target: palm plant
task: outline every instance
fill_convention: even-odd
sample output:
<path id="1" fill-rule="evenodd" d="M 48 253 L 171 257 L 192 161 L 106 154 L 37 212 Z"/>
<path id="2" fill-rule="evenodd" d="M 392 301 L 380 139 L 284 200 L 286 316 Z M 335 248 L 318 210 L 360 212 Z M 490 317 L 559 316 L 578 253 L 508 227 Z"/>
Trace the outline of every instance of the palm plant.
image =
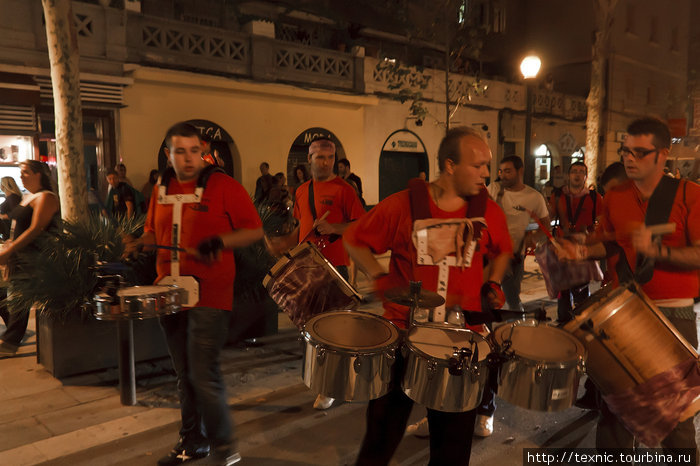
<path id="1" fill-rule="evenodd" d="M 133 235 L 142 228 L 145 218 L 121 218 L 114 221 L 106 221 L 97 215 L 91 215 L 86 222 L 65 221 L 62 225 L 63 229 L 57 232 L 44 232 L 34 241 L 37 247 L 26 250 L 18 256 L 12 274 L 12 291 L 7 299 L 10 309 L 28 309 L 34 306 L 40 315 L 51 320 L 65 320 L 77 314 L 81 315 L 94 292 L 98 279 L 96 269 L 97 263 L 114 263 L 122 261 L 125 237 Z M 134 273 L 133 263 L 129 268 Z"/>

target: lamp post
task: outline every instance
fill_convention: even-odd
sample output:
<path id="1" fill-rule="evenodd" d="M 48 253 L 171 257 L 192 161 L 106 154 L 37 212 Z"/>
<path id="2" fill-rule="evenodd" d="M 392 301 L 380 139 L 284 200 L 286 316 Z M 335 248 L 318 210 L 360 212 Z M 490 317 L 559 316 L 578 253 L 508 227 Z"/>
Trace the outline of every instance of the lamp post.
<path id="1" fill-rule="evenodd" d="M 532 82 L 537 75 L 541 66 L 541 59 L 533 54 L 524 58 L 519 66 L 526 85 L 526 120 L 525 131 L 524 154 L 524 183 L 532 187 L 534 183 L 534 160 L 532 156 L 531 149 L 532 117 L 533 103 L 534 95 Z"/>

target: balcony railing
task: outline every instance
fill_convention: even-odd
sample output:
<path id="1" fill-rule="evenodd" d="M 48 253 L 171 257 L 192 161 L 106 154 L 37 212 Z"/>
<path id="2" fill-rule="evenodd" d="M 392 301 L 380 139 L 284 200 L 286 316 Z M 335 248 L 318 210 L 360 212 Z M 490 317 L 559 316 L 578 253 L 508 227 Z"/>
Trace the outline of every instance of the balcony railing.
<path id="1" fill-rule="evenodd" d="M 151 16 L 74 1 L 73 8 L 83 71 L 101 74 L 121 74 L 125 63 L 188 70 L 269 82 L 281 82 L 361 94 L 392 94 L 397 92 L 396 87 L 421 91 L 425 100 L 445 102 L 445 72 L 433 69 L 412 69 L 399 75 L 390 73 L 374 58 L 359 58 L 347 53 L 211 27 Z M 0 62 L 21 64 L 34 67 L 48 67 L 45 31 L 42 22 L 43 11 L 40 2 L 28 2 L 24 0 L 0 0 L 0 11 L 12 11 L 14 20 L 0 31 Z M 508 108 L 518 111 L 525 111 L 525 89 L 522 85 L 486 80 L 475 83 L 475 78 L 451 73 L 447 81 L 449 100 L 490 108 Z M 585 99 L 537 88 L 535 92 L 534 112 L 575 120 L 586 118 Z"/>

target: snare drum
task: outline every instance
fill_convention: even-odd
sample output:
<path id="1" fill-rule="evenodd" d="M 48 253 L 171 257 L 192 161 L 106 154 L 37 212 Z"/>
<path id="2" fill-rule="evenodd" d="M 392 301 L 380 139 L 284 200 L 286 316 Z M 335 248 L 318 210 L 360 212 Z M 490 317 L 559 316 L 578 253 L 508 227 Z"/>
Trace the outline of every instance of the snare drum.
<path id="1" fill-rule="evenodd" d="M 577 316 L 562 327 L 579 339 L 585 346 L 588 352 L 587 373 L 604 394 L 613 394 L 623 392 L 691 358 L 698 359 L 698 355 L 694 349 L 643 292 L 636 283 L 616 288 L 606 287 L 593 295 L 576 309 Z"/>
<path id="2" fill-rule="evenodd" d="M 118 289 L 115 296 L 119 299 L 118 313 L 114 305 L 105 300 L 95 298 L 95 317 L 99 320 L 108 320 L 131 319 L 139 320 L 172 314 L 181 311 L 183 300 L 187 298 L 185 290 L 179 287 L 162 285 L 154 285 L 150 286 L 135 286 Z"/>
<path id="3" fill-rule="evenodd" d="M 526 409 L 551 412 L 566 409 L 572 406 L 576 399 L 580 376 L 584 371 L 586 356 L 585 348 L 578 340 L 568 333 L 555 327 L 533 323 L 522 323 L 516 322 L 496 328 L 494 332 L 494 339 L 499 348 L 503 362 L 500 368 L 498 396 L 508 402 Z"/>
<path id="4" fill-rule="evenodd" d="M 469 330 L 426 325 L 412 327 L 408 333 L 403 352 L 405 359 L 405 370 L 402 380 L 402 389 L 409 398 L 431 409 L 447 412 L 462 412 L 472 410 L 480 403 L 488 374 L 487 357 L 492 348 L 483 336 Z"/>
<path id="5" fill-rule="evenodd" d="M 272 267 L 263 280 L 263 284 L 272 298 L 283 311 L 287 314 L 294 324 L 301 329 L 306 321 L 315 315 L 328 310 L 347 309 L 354 309 L 361 298 L 351 285 L 342 277 L 313 244 L 309 243 L 303 243 L 294 248 L 282 258 Z"/>
<path id="6" fill-rule="evenodd" d="M 307 321 L 302 334 L 305 341 L 304 362 L 302 369 L 302 376 L 305 384 L 312 390 L 325 396 L 348 401 L 366 401 L 381 397 L 389 391 L 399 338 L 399 331 L 394 324 L 383 318 L 369 313 L 349 310 L 336 310 L 317 315 Z"/>

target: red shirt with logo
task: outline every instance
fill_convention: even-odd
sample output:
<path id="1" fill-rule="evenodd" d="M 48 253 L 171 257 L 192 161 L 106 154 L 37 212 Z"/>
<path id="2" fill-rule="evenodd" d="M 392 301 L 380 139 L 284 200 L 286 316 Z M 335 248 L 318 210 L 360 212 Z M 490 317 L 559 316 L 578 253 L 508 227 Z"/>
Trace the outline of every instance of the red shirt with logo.
<path id="1" fill-rule="evenodd" d="M 318 220 L 327 212 L 329 213 L 325 220 L 330 224 L 347 223 L 355 220 L 361 217 L 365 211 L 353 187 L 337 176 L 328 181 L 313 181 L 314 203 Z M 349 265 L 348 257 L 342 243 L 342 238 L 329 244 L 326 237 L 316 235 L 312 230 L 314 221 L 309 202 L 309 188 L 311 181 L 307 181 L 297 188 L 295 194 L 294 217 L 300 221 L 299 234 L 300 241 L 309 235 L 306 240 L 317 244 L 326 258 L 335 266 Z"/>
<path id="2" fill-rule="evenodd" d="M 219 234 L 224 234 L 237 229 L 257 229 L 263 225 L 249 195 L 241 185 L 232 178 L 222 173 L 213 173 L 209 178 L 200 203 L 185 203 L 182 207 L 182 220 L 179 246 L 183 248 L 196 248 L 201 240 Z M 233 250 L 227 249 L 222 252 L 222 260 L 209 264 L 196 260 L 195 256 L 180 251 L 180 276 L 196 276 L 200 286 L 198 307 L 209 307 L 225 310 L 231 310 L 233 301 L 233 286 L 235 275 L 235 264 Z M 144 230 L 155 234 L 156 245 L 172 246 L 172 204 L 157 204 L 158 184 L 152 194 Z M 158 249 L 157 254 L 157 283 L 166 276 L 171 274 L 171 250 Z M 169 183 L 167 194 L 193 194 L 196 187 L 196 180 L 180 183 L 174 176 Z"/>
<path id="3" fill-rule="evenodd" d="M 632 180 L 628 181 L 612 189 L 604 198 L 601 225 L 606 233 L 614 233 L 622 249 L 633 272 L 635 268 L 637 255 L 632 243 L 630 233 L 644 224 L 649 201 L 644 199 Z M 671 247 L 685 247 L 700 239 L 700 186 L 691 182 L 681 181 L 672 205 L 668 221 L 676 224 L 676 232 L 662 236 L 662 244 Z M 691 298 L 697 296 L 699 283 L 697 270 L 686 270 L 661 262 L 655 265 L 652 279 L 641 287 L 652 300 Z M 618 277 L 613 273 L 613 284 L 618 285 Z"/>
<path id="4" fill-rule="evenodd" d="M 346 230 L 344 237 L 349 244 L 361 247 L 367 247 L 374 253 L 379 255 L 391 249 L 389 275 L 378 280 L 377 286 L 379 293 L 394 288 L 408 286 L 410 281 L 422 280 L 422 288 L 431 291 L 437 291 L 439 266 L 435 265 L 418 265 L 416 249 L 413 242 L 413 222 L 409 190 L 404 190 L 386 198 Z M 512 253 L 512 245 L 503 211 L 493 200 L 488 199 L 484 216 L 488 227 L 482 228 L 479 246 L 472 257 L 471 267 L 450 266 L 449 271 L 445 307 L 460 305 L 464 310 L 481 311 L 480 288 L 484 282 L 483 269 L 483 255 L 492 258 L 502 253 Z M 401 327 L 406 327 L 409 313 L 408 307 L 389 302 L 384 302 L 384 317 Z M 432 218 L 451 219 L 464 219 L 467 211 L 467 205 L 455 211 L 449 212 L 439 209 L 431 198 L 429 204 Z"/>

